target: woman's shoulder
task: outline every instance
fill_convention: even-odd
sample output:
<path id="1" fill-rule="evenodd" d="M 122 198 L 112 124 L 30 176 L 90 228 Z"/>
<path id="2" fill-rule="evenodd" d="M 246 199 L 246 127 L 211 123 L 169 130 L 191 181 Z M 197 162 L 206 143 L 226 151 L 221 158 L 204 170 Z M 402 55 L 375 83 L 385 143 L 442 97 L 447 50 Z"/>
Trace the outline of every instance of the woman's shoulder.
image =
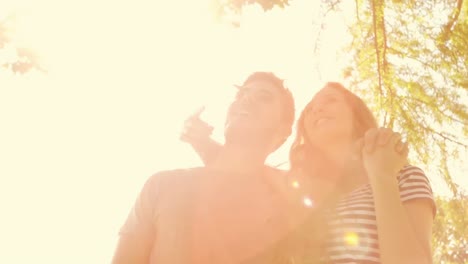
<path id="1" fill-rule="evenodd" d="M 405 183 L 406 182 L 414 180 L 418 180 L 426 182 L 429 182 L 429 180 L 424 171 L 424 170 L 417 166 L 413 165 L 407 165 L 401 169 L 398 176 L 398 180 L 400 185 Z"/>
<path id="2" fill-rule="evenodd" d="M 418 166 L 409 164 L 407 165 L 405 165 L 400 171 L 400 175 L 403 174 L 413 173 L 417 173 L 424 174 L 424 172 L 422 168 Z"/>
<path id="3" fill-rule="evenodd" d="M 403 168 L 400 172 L 399 178 L 399 182 L 400 198 L 403 203 L 408 202 L 414 200 L 424 200 L 429 201 L 433 211 L 433 216 L 435 216 L 437 211 L 434 199 L 434 196 L 430 181 L 422 169 L 416 166 L 408 165 Z"/>
<path id="4" fill-rule="evenodd" d="M 285 170 L 271 167 L 268 168 L 270 168 L 269 171 L 273 174 L 275 175 L 286 176 L 289 172 Z"/>

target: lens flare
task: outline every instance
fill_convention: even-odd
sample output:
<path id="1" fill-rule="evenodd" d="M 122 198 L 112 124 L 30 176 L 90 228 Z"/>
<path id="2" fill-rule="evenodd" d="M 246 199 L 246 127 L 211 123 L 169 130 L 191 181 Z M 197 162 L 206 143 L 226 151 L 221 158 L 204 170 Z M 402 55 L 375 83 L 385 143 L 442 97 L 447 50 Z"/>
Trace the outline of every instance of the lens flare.
<path id="1" fill-rule="evenodd" d="M 344 240 L 347 245 L 351 246 L 355 246 L 359 245 L 359 236 L 354 232 L 347 232 L 344 237 Z"/>
<path id="2" fill-rule="evenodd" d="M 303 202 L 306 207 L 311 207 L 313 206 L 313 202 L 310 198 L 306 197 L 304 197 Z"/>
<path id="3" fill-rule="evenodd" d="M 300 186 L 298 181 L 293 181 L 292 183 L 292 187 L 298 189 L 299 187 Z"/>

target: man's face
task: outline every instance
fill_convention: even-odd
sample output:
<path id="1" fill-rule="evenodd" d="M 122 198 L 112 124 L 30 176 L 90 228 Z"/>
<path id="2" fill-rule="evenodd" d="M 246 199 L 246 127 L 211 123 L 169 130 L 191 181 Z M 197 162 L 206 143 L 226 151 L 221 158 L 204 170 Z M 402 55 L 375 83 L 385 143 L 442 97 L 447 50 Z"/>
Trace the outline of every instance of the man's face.
<path id="1" fill-rule="evenodd" d="M 284 124 L 282 120 L 284 108 L 282 91 L 272 83 L 265 80 L 252 80 L 239 89 L 235 100 L 229 108 L 225 126 L 225 132 L 226 142 L 231 141 L 231 142 L 255 144 L 261 142 L 275 144 L 277 139 L 286 137 L 285 133 Z"/>

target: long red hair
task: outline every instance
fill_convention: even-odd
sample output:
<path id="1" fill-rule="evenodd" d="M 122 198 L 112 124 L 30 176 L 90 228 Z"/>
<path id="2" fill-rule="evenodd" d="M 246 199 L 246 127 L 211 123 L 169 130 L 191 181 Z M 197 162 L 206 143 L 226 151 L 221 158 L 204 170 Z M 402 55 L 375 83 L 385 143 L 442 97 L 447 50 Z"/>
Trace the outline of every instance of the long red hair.
<path id="1" fill-rule="evenodd" d="M 337 89 L 344 97 L 346 102 L 352 110 L 354 131 L 353 129 L 353 138 L 356 139 L 363 137 L 367 130 L 378 127 L 375 117 L 362 99 L 347 89 L 342 84 L 335 82 L 329 82 L 321 89 Z M 301 168 L 303 169 L 308 166 L 312 166 L 313 155 L 316 155 L 317 149 L 312 146 L 311 142 L 307 137 L 305 125 L 305 118 L 307 114 L 307 110 L 311 105 L 314 102 L 311 100 L 301 113 L 300 117 L 297 122 L 297 126 L 295 139 L 292 144 L 289 155 L 291 171 Z"/>

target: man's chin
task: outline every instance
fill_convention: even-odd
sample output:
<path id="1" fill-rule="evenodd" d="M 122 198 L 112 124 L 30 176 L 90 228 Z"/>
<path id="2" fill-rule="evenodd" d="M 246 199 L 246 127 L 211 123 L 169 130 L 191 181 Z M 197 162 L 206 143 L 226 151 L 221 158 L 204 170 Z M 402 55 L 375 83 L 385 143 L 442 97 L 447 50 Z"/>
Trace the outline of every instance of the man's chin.
<path id="1" fill-rule="evenodd" d="M 231 127 L 229 128 L 227 128 L 225 132 L 226 141 L 230 140 L 231 139 L 242 139 L 242 141 L 243 141 L 250 138 L 252 135 L 249 130 L 248 128 L 236 127 L 235 128 Z"/>
<path id="2" fill-rule="evenodd" d="M 226 127 L 225 132 L 225 139 L 226 143 L 245 144 L 254 144 L 258 141 L 261 136 L 262 135 L 259 135 L 258 131 L 254 131 L 251 126 L 237 126 L 233 127 Z"/>

